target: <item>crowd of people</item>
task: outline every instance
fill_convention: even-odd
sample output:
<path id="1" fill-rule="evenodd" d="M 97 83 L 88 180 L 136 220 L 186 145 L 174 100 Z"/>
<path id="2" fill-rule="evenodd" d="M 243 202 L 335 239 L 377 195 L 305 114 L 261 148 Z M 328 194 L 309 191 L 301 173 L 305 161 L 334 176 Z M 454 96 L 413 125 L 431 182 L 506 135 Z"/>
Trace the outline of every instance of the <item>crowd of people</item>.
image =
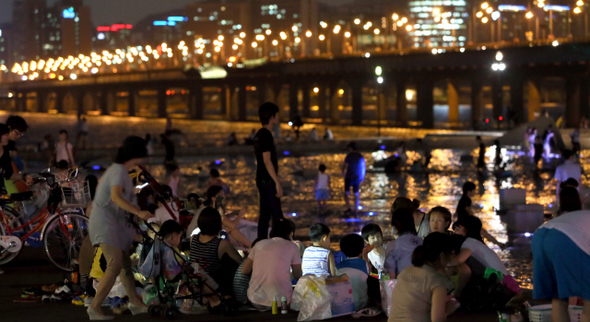
<path id="1" fill-rule="evenodd" d="M 103 311 L 102 304 L 116 283 L 121 283 L 129 299 L 128 309 L 134 314 L 147 313 L 148 307 L 136 290 L 137 278 L 137 264 L 132 264 L 137 245 L 144 243 L 150 230 L 160 231 L 151 238 L 157 238 L 181 256 L 162 259 L 166 267 L 183 262 L 192 263 L 194 271 L 209 282 L 200 289 L 209 292 L 204 303 L 213 312 L 218 312 L 223 302 L 234 301 L 240 305 L 250 305 L 261 311 L 271 310 L 274 301 L 283 297 L 290 304 L 294 285 L 301 276 L 312 275 L 328 279 L 346 275 L 353 286 L 355 310 L 381 305 L 380 280 L 397 279 L 390 303 L 390 321 L 442 321 L 460 307 L 470 310 L 501 306 L 521 290 L 498 255 L 484 241 L 504 249 L 509 245 L 497 241 L 485 228 L 471 205 L 477 187 L 470 181 L 464 183 L 462 196 L 454 212 L 440 205 L 427 211 L 420 208 L 420 202 L 400 195 L 391 202 L 390 223 L 394 239 L 385 243 L 384 228 L 376 223 L 367 223 L 359 234 L 351 230 L 339 240 L 334 240 L 330 226 L 318 222 L 309 227 L 310 246 L 306 248 L 295 236 L 295 222 L 284 217 L 281 204 L 283 190 L 273 132 L 279 124 L 279 109 L 274 103 L 264 103 L 259 108 L 261 127 L 251 138 L 256 160 L 256 183 L 260 199 L 260 212 L 257 224 L 243 220 L 243 210 L 227 211 L 226 202 L 231 190 L 217 169 L 211 169 L 204 198 L 194 193 L 188 194 L 184 208 L 178 202 L 180 170 L 174 159 L 174 145 L 166 146 L 167 183 L 159 189 L 149 186 L 136 193 L 136 183 L 129 175 L 149 154 L 149 142 L 137 136 L 127 137 L 118 151 L 113 164 L 106 170 L 97 186 L 89 216 L 89 249 L 80 257 L 99 257 L 100 274 L 93 286 L 88 287 L 88 315 L 91 320 L 108 320 L 114 317 Z M 571 150 L 562 152 L 565 163 L 557 168 L 555 176 L 558 182 L 559 216 L 539 228 L 533 240 L 535 298 L 553 298 L 554 320 L 563 322 L 568 313 L 565 298 L 575 296 L 590 300 L 583 277 L 587 261 L 590 266 L 590 251 L 586 245 L 590 237 L 584 228 L 590 216 L 582 207 L 577 188 L 581 181 L 581 171 Z M 365 160 L 355 143 L 348 144 L 349 152 L 340 168 L 344 178 L 346 215 L 355 215 L 360 208 L 360 189 L 366 174 Z M 15 142 L 29 127 L 21 117 L 11 116 L 0 128 L 0 144 L 3 148 L 0 164 L 3 178 L 15 181 L 24 180 L 15 167 Z M 314 187 L 314 194 L 321 212 L 330 196 L 330 179 L 325 165 L 320 163 Z M 59 142 L 54 145 L 55 162 L 63 167 L 75 165 L 73 146 L 68 141 L 67 131 L 61 130 Z M 184 313 L 194 313 L 195 307 L 204 305 L 185 300 L 181 308 Z M 485 145 L 478 136 L 479 152 L 477 166 L 484 166 Z M 340 244 L 340 253 L 330 248 L 335 241 Z M 590 316 L 590 303 L 585 303 L 585 317 Z M 171 130 L 161 137 L 165 146 Z"/>

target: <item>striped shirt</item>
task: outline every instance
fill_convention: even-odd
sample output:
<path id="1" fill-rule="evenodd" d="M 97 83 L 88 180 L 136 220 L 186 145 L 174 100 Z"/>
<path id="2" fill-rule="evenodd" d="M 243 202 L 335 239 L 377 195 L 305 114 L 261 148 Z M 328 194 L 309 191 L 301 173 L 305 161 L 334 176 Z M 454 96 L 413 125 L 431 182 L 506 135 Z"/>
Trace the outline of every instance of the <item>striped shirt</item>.
<path id="1" fill-rule="evenodd" d="M 221 239 L 217 237 L 206 243 L 202 243 L 198 240 L 200 235 L 195 235 L 192 239 L 190 247 L 190 258 L 191 262 L 196 262 L 209 274 L 213 274 L 217 272 L 221 271 L 222 267 L 220 259 L 219 260 L 218 250 Z"/>
<path id="2" fill-rule="evenodd" d="M 325 275 L 330 275 L 330 272 L 328 268 L 328 259 L 330 252 L 329 250 L 321 247 L 311 246 L 305 249 L 302 259 L 302 275 L 312 274 L 319 277 Z"/>

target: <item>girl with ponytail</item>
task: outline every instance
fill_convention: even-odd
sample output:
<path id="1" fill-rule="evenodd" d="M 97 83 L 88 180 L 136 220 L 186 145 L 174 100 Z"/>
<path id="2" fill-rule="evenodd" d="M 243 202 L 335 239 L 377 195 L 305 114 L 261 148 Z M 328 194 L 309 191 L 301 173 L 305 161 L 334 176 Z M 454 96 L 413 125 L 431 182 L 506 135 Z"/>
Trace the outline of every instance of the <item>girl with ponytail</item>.
<path id="1" fill-rule="evenodd" d="M 444 270 L 452 253 L 451 238 L 448 234 L 434 232 L 427 236 L 423 244 L 415 248 L 412 257 L 412 266 L 406 268 L 398 277 L 397 283 L 392 294 L 392 301 L 391 314 L 388 321 L 425 321 L 446 321 L 446 316 L 457 308 L 456 302 L 447 301 L 447 296 L 453 288 L 453 283 L 445 276 L 438 272 Z"/>

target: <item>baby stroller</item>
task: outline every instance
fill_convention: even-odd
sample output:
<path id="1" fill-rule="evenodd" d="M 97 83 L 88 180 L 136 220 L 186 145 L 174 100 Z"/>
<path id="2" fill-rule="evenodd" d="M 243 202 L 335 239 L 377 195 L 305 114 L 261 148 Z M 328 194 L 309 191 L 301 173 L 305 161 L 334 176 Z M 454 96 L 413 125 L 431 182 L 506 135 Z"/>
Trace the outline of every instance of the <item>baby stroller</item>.
<path id="1" fill-rule="evenodd" d="M 196 263 L 189 263 L 175 248 L 168 245 L 164 242 L 152 226 L 146 225 L 155 235 L 153 239 L 144 232 L 144 238 L 140 253 L 138 267 L 140 273 L 148 280 L 152 280 L 153 284 L 146 287 L 144 291 L 144 302 L 149 305 L 148 314 L 153 317 L 161 317 L 167 319 L 174 319 L 181 309 L 186 300 L 201 308 L 203 312 L 191 312 L 197 314 L 212 310 L 204 300 L 211 296 L 217 296 L 221 303 L 220 310 L 223 314 L 232 315 L 237 311 L 237 305 L 231 300 L 226 300 L 222 294 L 217 291 L 219 285 Z"/>

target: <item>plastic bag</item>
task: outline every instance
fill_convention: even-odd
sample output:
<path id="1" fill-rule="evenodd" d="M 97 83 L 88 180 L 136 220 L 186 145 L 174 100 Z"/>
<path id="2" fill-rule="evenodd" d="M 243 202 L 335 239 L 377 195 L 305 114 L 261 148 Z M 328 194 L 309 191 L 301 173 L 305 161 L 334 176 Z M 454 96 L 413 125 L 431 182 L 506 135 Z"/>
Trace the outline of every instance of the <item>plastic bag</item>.
<path id="1" fill-rule="evenodd" d="M 392 303 L 392 293 L 397 281 L 396 279 L 392 279 L 388 280 L 379 280 L 380 284 L 381 297 L 382 305 L 382 311 L 388 316 L 390 315 Z"/>
<path id="2" fill-rule="evenodd" d="M 331 296 L 325 284 L 325 277 L 319 278 L 314 275 L 305 275 L 299 279 L 292 296 L 291 305 L 291 309 L 295 310 L 300 312 L 298 316 L 298 321 L 307 321 L 328 319 L 332 317 L 331 306 Z"/>
<path id="3" fill-rule="evenodd" d="M 160 275 L 161 269 L 161 252 L 160 242 L 158 238 L 153 239 L 155 240 L 144 240 L 143 246 L 141 251 L 139 260 L 138 265 L 138 270 L 146 279 L 150 279 Z"/>

